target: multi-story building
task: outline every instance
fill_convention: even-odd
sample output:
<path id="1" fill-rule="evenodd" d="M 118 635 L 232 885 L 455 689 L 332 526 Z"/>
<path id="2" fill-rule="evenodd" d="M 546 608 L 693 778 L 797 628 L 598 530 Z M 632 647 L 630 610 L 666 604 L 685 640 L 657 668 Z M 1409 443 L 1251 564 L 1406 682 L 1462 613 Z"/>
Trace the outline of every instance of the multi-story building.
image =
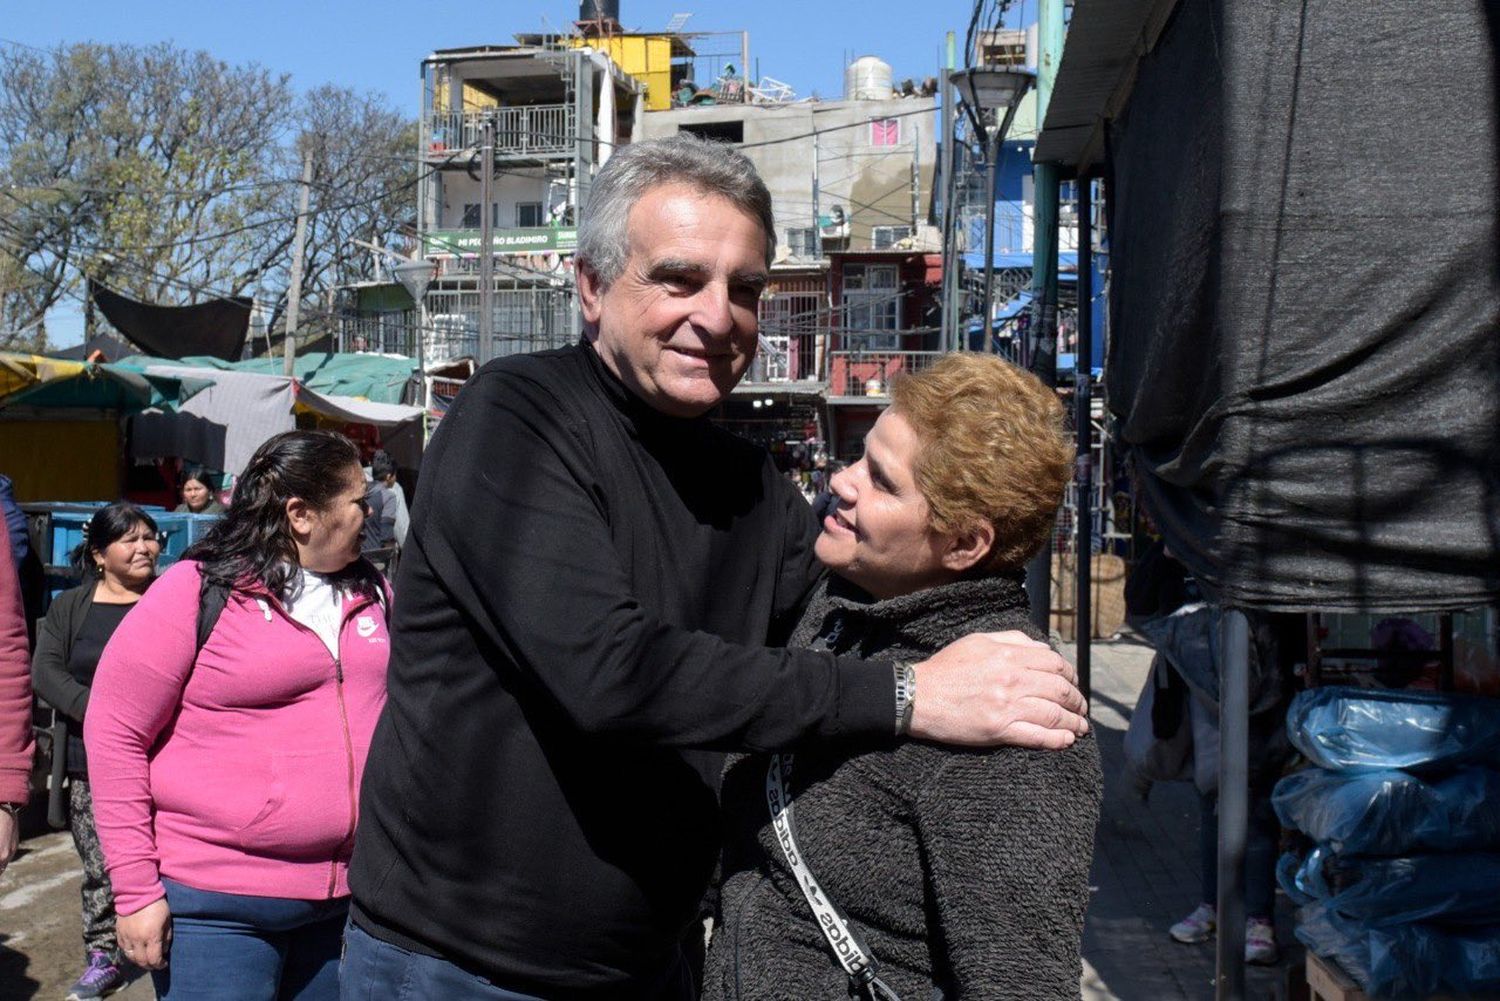
<path id="1" fill-rule="evenodd" d="M 571 275 L 579 209 L 586 199 L 590 180 L 616 147 L 635 138 L 643 111 L 645 88 L 602 53 L 583 48 L 543 45 L 477 47 L 439 51 L 424 60 L 421 153 L 425 170 L 419 186 L 418 232 L 422 253 L 440 266 L 426 300 L 429 333 L 438 355 L 488 357 L 528 351 L 570 342 L 578 331 Z M 478 345 L 481 235 L 487 212 L 494 255 L 493 345 Z M 484 205 L 481 148 L 490 134 L 494 150 L 489 203 Z"/>
<path id="2" fill-rule="evenodd" d="M 920 339 L 922 307 L 914 305 L 927 289 L 923 264 L 915 281 L 909 263 L 939 249 L 941 236 L 930 223 L 936 160 L 937 105 L 931 84 L 893 86 L 889 66 L 868 56 L 848 67 L 845 100 L 759 101 L 694 105 L 646 114 L 640 137 L 653 138 L 687 132 L 736 145 L 755 165 L 772 195 L 778 251 L 761 309 L 762 347 L 754 368 L 722 408 L 719 418 L 777 451 L 829 449 L 833 454 L 858 452 L 863 433 L 839 439 L 840 427 L 867 427 L 887 401 L 888 379 L 864 379 L 854 395 L 830 384 L 834 376 L 850 381 L 849 358 L 868 355 L 857 371 L 875 364 L 888 376 L 915 359 L 908 346 L 929 347 Z"/>
<path id="3" fill-rule="evenodd" d="M 890 375 L 919 365 L 939 347 L 932 292 L 941 267 L 939 229 L 932 224 L 938 121 L 935 81 L 894 83 L 889 65 L 867 56 L 848 67 L 844 100 L 793 100 L 788 85 L 742 74 L 749 43 L 744 33 L 625 32 L 615 7 L 587 17 L 594 0 L 584 0 L 584 18 L 567 36 L 518 35 L 517 44 L 436 51 L 423 61 L 418 231 L 413 249 L 439 266 L 425 302 L 422 345 L 425 361 L 498 356 L 570 343 L 579 330 L 572 262 L 579 216 L 591 179 L 618 144 L 685 131 L 733 144 L 755 163 L 773 196 L 778 250 L 761 310 L 763 342 L 754 367 L 718 416 L 777 451 L 857 455 L 865 429 L 886 402 Z M 347 288 L 344 349 L 416 353 L 416 318 L 408 295 L 392 283 Z M 494 251 L 493 343 L 479 345 L 481 229 L 487 211 Z M 493 133 L 495 167 L 488 206 L 483 203 L 480 148 Z M 733 44 L 733 51 L 715 51 L 714 38 Z"/>

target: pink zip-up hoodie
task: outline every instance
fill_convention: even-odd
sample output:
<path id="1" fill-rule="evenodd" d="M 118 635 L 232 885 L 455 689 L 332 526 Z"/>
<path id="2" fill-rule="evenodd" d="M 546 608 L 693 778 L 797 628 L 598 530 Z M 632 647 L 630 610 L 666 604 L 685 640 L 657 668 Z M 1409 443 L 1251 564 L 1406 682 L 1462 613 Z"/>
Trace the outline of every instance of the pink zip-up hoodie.
<path id="1" fill-rule="evenodd" d="M 313 900 L 347 896 L 347 870 L 357 819 L 358 789 L 373 729 L 384 701 L 390 644 L 385 611 L 374 597 L 345 597 L 337 661 L 315 632 L 290 619 L 277 599 L 235 591 L 194 664 L 200 573 L 196 562 L 182 560 L 167 570 L 126 616 L 107 645 L 95 675 L 84 727 L 96 821 L 119 914 L 131 914 L 164 896 L 161 876 L 198 889 L 235 894 Z"/>

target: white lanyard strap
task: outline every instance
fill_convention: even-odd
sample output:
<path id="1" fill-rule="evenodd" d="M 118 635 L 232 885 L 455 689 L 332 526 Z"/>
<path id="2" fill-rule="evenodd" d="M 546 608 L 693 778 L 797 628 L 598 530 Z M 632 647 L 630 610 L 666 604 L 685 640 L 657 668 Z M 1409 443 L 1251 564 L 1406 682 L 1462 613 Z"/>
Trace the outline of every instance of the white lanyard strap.
<path id="1" fill-rule="evenodd" d="M 823 892 L 798 847 L 794 829 L 792 800 L 789 791 L 794 756 L 788 753 L 772 755 L 766 778 L 766 794 L 775 836 L 795 879 L 836 957 L 850 979 L 851 994 L 860 997 L 899 999 L 878 977 L 878 965 L 874 957 L 850 927 L 844 914 Z"/>

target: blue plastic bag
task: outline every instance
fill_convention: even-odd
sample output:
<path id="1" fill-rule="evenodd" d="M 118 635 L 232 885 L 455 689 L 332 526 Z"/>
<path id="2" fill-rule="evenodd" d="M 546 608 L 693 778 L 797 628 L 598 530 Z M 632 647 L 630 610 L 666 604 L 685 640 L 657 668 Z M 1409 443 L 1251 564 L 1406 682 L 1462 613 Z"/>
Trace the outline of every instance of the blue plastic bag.
<path id="1" fill-rule="evenodd" d="M 1394 858 L 1340 856 L 1319 845 L 1298 867 L 1284 862 L 1277 871 L 1295 900 L 1311 898 L 1344 917 L 1371 928 L 1427 921 L 1453 925 L 1500 925 L 1500 854 L 1482 853 L 1423 855 Z"/>
<path id="2" fill-rule="evenodd" d="M 1445 777 L 1422 777 L 1397 769 L 1353 773 L 1311 768 L 1288 775 L 1277 784 L 1271 800 L 1282 823 L 1345 855 L 1405 855 L 1429 852 L 1454 852 L 1500 850 L 1500 771 L 1471 765 Z"/>
<path id="3" fill-rule="evenodd" d="M 1399 768 L 1429 773 L 1471 763 L 1500 767 L 1500 700 L 1479 696 L 1430 692 L 1385 690 L 1332 686 L 1304 690 L 1294 698 L 1287 716 L 1288 733 L 1294 745 L 1317 767 L 1338 770 L 1372 770 Z"/>
<path id="4" fill-rule="evenodd" d="M 1333 960 L 1374 998 L 1426 998 L 1437 994 L 1489 997 L 1500 991 L 1500 926 L 1458 929 L 1422 924 L 1369 928 L 1338 914 L 1322 901 L 1298 909 L 1296 935 L 1311 952 Z"/>

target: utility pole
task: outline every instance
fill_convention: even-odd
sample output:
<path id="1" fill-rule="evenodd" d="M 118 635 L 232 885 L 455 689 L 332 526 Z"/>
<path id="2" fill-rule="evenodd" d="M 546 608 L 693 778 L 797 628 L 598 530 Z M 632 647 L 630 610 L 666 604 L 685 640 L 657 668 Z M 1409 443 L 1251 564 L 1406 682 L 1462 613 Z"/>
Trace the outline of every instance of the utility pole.
<path id="1" fill-rule="evenodd" d="M 311 153 L 304 153 L 299 208 L 295 228 L 284 342 L 284 374 L 290 378 L 294 373 L 295 339 L 298 326 L 304 263 L 306 220 L 308 214 L 313 166 Z"/>
<path id="2" fill-rule="evenodd" d="M 917 236 L 920 210 L 920 167 L 919 163 L 920 147 L 920 123 L 913 123 L 913 144 L 910 174 L 911 218 L 911 234 L 914 240 Z"/>
<path id="3" fill-rule="evenodd" d="M 820 217 L 820 179 L 819 172 L 820 150 L 818 134 L 815 130 L 812 137 L 813 141 L 812 216 L 813 234 L 815 257 L 821 261 L 823 257 Z"/>
<path id="4" fill-rule="evenodd" d="M 992 355 L 995 351 L 993 293 L 994 268 L 995 217 L 1004 125 L 997 122 L 988 140 L 986 152 L 989 170 L 988 193 L 986 203 L 986 226 L 982 299 L 983 307 L 983 338 L 984 350 Z"/>
<path id="5" fill-rule="evenodd" d="M 479 288 L 478 360 L 481 365 L 493 358 L 494 283 L 493 232 L 493 191 L 495 140 L 495 124 L 493 116 L 487 115 L 484 123 L 481 153 L 481 246 L 479 274 Z"/>
<path id="6" fill-rule="evenodd" d="M 955 202 L 957 187 L 955 175 L 958 160 L 956 155 L 957 119 L 955 112 L 955 89 L 950 78 L 956 67 L 956 36 L 950 30 L 946 35 L 947 49 L 946 68 L 941 72 L 942 102 L 942 132 L 941 169 L 943 188 L 943 244 L 942 339 L 945 350 L 957 350 L 959 346 L 959 318 L 957 314 L 958 265 L 956 247 L 957 209 Z"/>
<path id="7" fill-rule="evenodd" d="M 1047 386 L 1056 386 L 1056 322 L 1058 251 L 1058 203 L 1059 173 L 1056 164 L 1038 163 L 1034 167 L 1035 191 L 1031 320 L 1024 363 Z M 1037 99 L 1036 120 L 1039 129 L 1043 126 L 1062 54 L 1064 39 L 1064 0 L 1039 0 Z M 1051 550 L 1050 543 L 1032 560 L 1027 573 L 1027 587 L 1034 624 L 1044 630 L 1050 629 Z"/>

